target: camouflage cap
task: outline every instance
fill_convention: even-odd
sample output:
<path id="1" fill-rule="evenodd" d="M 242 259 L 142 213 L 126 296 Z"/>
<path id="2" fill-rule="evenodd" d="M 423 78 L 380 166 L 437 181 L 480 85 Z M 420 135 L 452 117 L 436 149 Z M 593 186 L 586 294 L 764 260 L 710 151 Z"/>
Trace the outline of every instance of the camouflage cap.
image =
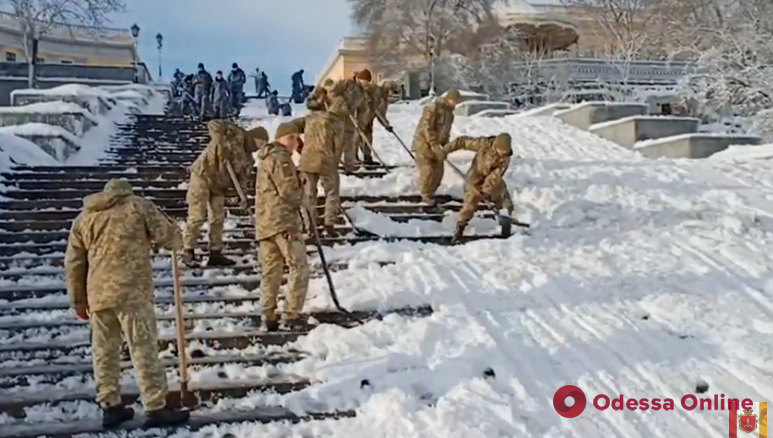
<path id="1" fill-rule="evenodd" d="M 255 140 L 255 139 L 265 141 L 265 142 L 269 141 L 269 135 L 267 130 L 261 126 L 258 126 L 247 131 L 247 134 L 250 139 Z"/>
<path id="2" fill-rule="evenodd" d="M 207 123 L 207 128 L 210 133 L 224 134 L 227 129 L 227 123 L 223 120 L 215 119 L 217 120 L 212 120 Z"/>
<path id="3" fill-rule="evenodd" d="M 275 135 L 275 139 L 277 140 L 285 136 L 290 135 L 296 134 L 298 135 L 302 133 L 300 128 L 297 123 L 290 122 L 286 122 L 279 125 L 276 131 Z"/>
<path id="4" fill-rule="evenodd" d="M 127 179 L 123 178 L 113 178 L 108 181 L 104 187 L 103 191 L 108 192 L 132 192 L 133 188 Z"/>
<path id="5" fill-rule="evenodd" d="M 372 74 L 370 70 L 366 68 L 362 70 L 355 73 L 355 77 L 358 79 L 369 82 L 372 80 Z"/>
<path id="6" fill-rule="evenodd" d="M 501 133 L 495 138 L 492 146 L 497 154 L 501 156 L 512 156 L 511 140 L 512 141 L 510 134 L 506 133 Z"/>
<path id="7" fill-rule="evenodd" d="M 457 90 L 449 90 L 449 91 L 445 93 L 445 98 L 447 101 L 451 101 L 455 103 L 459 102 L 461 96 L 459 91 Z"/>

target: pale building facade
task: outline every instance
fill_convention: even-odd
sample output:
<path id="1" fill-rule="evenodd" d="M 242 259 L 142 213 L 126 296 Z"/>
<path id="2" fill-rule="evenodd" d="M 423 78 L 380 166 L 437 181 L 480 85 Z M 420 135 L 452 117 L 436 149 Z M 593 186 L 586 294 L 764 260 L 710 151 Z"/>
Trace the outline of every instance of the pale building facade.
<path id="1" fill-rule="evenodd" d="M 98 31 L 80 26 L 67 26 L 55 25 L 40 40 L 38 48 L 38 62 L 103 66 L 132 66 L 135 61 L 139 59 L 135 51 L 135 44 L 129 29 L 105 28 Z M 0 11 L 0 62 L 16 62 L 27 63 L 20 24 L 15 15 Z"/>
<path id="2" fill-rule="evenodd" d="M 587 11 L 558 4 L 546 4 L 530 3 L 524 0 L 512 0 L 508 5 L 498 7 L 496 14 L 501 24 L 506 27 L 513 26 L 523 34 L 529 45 L 542 52 L 540 56 L 545 58 L 586 56 L 591 57 L 603 57 L 610 40 L 608 31 Z M 327 78 L 336 80 L 349 77 L 362 68 L 369 68 L 378 79 L 382 79 L 369 60 L 368 50 L 363 38 L 347 37 L 343 39 L 317 77 L 316 83 L 320 84 Z M 406 70 L 426 67 L 426 59 L 422 56 L 418 56 L 413 59 L 405 59 Z"/>

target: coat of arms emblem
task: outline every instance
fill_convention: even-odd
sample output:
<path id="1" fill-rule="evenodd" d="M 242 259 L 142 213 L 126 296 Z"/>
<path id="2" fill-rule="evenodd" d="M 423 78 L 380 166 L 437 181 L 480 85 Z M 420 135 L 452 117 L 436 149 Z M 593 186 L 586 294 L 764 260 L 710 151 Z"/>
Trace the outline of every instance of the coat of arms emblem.
<path id="1" fill-rule="evenodd" d="M 744 410 L 743 415 L 739 416 L 738 423 L 739 421 L 739 429 L 747 433 L 751 433 L 757 429 L 757 420 L 758 416 L 753 414 L 753 410 Z"/>

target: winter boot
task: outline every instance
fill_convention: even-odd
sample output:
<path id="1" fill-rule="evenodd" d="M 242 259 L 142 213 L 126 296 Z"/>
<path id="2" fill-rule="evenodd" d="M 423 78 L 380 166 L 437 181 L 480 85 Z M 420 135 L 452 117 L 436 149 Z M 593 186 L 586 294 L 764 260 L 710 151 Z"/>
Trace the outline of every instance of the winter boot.
<path id="1" fill-rule="evenodd" d="M 192 249 L 184 249 L 181 258 L 183 264 L 190 268 L 195 268 L 200 267 L 194 250 Z"/>
<path id="2" fill-rule="evenodd" d="M 208 258 L 207 265 L 209 267 L 222 267 L 233 266 L 237 263 L 235 261 L 230 259 L 223 256 L 221 251 L 210 251 L 209 260 Z"/>
<path id="3" fill-rule="evenodd" d="M 378 162 L 374 161 L 372 157 L 368 156 L 364 158 L 363 163 L 366 166 L 375 166 L 379 163 Z"/>
<path id="4" fill-rule="evenodd" d="M 104 428 L 114 428 L 125 422 L 133 419 L 134 415 L 134 410 L 121 404 L 122 405 L 114 406 L 109 408 L 103 409 L 102 418 L 102 424 Z"/>
<path id="5" fill-rule="evenodd" d="M 325 234 L 329 237 L 336 237 L 339 235 L 338 232 L 333 225 L 326 225 L 325 224 L 324 229 Z"/>
<path id="6" fill-rule="evenodd" d="M 147 411 L 145 414 L 144 426 L 149 428 L 156 427 L 163 427 L 180 425 L 187 422 L 190 416 L 190 412 L 185 410 L 172 409 L 167 407 L 161 409 L 152 411 Z"/>
<path id="7" fill-rule="evenodd" d="M 275 320 L 271 321 L 267 321 L 269 320 L 263 322 L 261 329 L 266 332 L 276 332 L 279 328 L 279 322 Z"/>
<path id="8" fill-rule="evenodd" d="M 309 327 L 309 324 L 305 323 L 303 318 L 299 317 L 291 319 L 283 319 L 280 328 L 283 331 L 297 332 L 308 331 Z"/>
<path id="9" fill-rule="evenodd" d="M 460 223 L 459 225 L 458 223 L 454 234 L 452 240 L 455 243 L 460 241 L 463 235 L 464 231 L 466 227 L 466 224 L 462 224 Z"/>

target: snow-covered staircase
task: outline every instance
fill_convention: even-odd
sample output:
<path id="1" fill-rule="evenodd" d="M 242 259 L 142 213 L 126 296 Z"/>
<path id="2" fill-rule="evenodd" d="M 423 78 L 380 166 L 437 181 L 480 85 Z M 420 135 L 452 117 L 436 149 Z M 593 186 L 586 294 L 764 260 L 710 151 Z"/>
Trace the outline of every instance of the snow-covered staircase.
<path id="1" fill-rule="evenodd" d="M 6 187 L 0 207 L 0 360 L 7 363 L 0 370 L 0 413 L 19 420 L 0 427 L 0 437 L 70 436 L 77 433 L 102 431 L 94 401 L 88 325 L 71 314 L 64 281 L 63 258 L 69 227 L 82 206 L 82 197 L 101 190 L 109 178 L 124 177 L 134 185 L 136 193 L 151 199 L 171 217 L 183 221 L 187 212 L 185 197 L 186 169 L 208 141 L 205 127 L 185 119 L 166 116 L 137 115 L 114 137 L 109 156 L 100 165 L 87 167 L 20 167 L 2 175 Z M 190 360 L 193 375 L 192 388 L 201 403 L 193 417 L 192 428 L 222 422 L 298 420 L 355 415 L 354 411 L 295 413 L 276 405 L 217 413 L 207 407 L 219 399 L 242 399 L 257 391 L 284 394 L 313 386 L 307 379 L 283 373 L 280 365 L 298 361 L 307 355 L 287 346 L 322 322 L 351 328 L 359 322 L 381 318 L 385 312 L 357 311 L 350 314 L 337 311 L 310 312 L 308 331 L 271 333 L 259 332 L 259 299 L 260 271 L 255 258 L 254 228 L 249 213 L 238 209 L 236 199 L 227 200 L 230 226 L 226 233 L 226 254 L 239 260 L 235 268 L 183 270 L 183 283 Z M 159 348 L 167 368 L 171 370 L 169 404 L 182 404 L 177 378 L 171 262 L 168 252 L 155 254 L 156 305 L 160 331 Z M 356 203 L 399 222 L 413 219 L 442 220 L 443 214 L 420 202 L 419 196 L 383 197 L 341 197 L 344 209 Z M 320 239 L 327 246 L 377 240 L 409 240 L 450 245 L 450 236 L 389 238 L 355 230 L 341 218 L 341 229 L 350 232 L 342 237 Z M 72 422 L 26 423 L 27 411 L 48 404 L 66 413 L 86 407 L 88 415 L 71 416 Z M 124 361 L 124 400 L 134 404 L 140 396 L 131 378 L 131 364 Z M 355 177 L 376 178 L 388 173 L 390 167 L 379 165 L 357 170 Z M 420 317 L 432 313 L 430 306 L 394 309 L 389 312 Z M 444 210 L 459 210 L 461 201 L 447 196 L 440 200 Z M 323 274 L 318 257 L 312 255 L 313 277 L 320 278 Z M 330 263 L 331 270 L 347 270 L 347 262 Z M 466 236 L 465 241 L 497 236 Z M 139 420 L 126 428 L 140 428 Z M 317 252 L 310 240 L 309 253 Z M 318 209 L 323 213 L 322 197 Z"/>

